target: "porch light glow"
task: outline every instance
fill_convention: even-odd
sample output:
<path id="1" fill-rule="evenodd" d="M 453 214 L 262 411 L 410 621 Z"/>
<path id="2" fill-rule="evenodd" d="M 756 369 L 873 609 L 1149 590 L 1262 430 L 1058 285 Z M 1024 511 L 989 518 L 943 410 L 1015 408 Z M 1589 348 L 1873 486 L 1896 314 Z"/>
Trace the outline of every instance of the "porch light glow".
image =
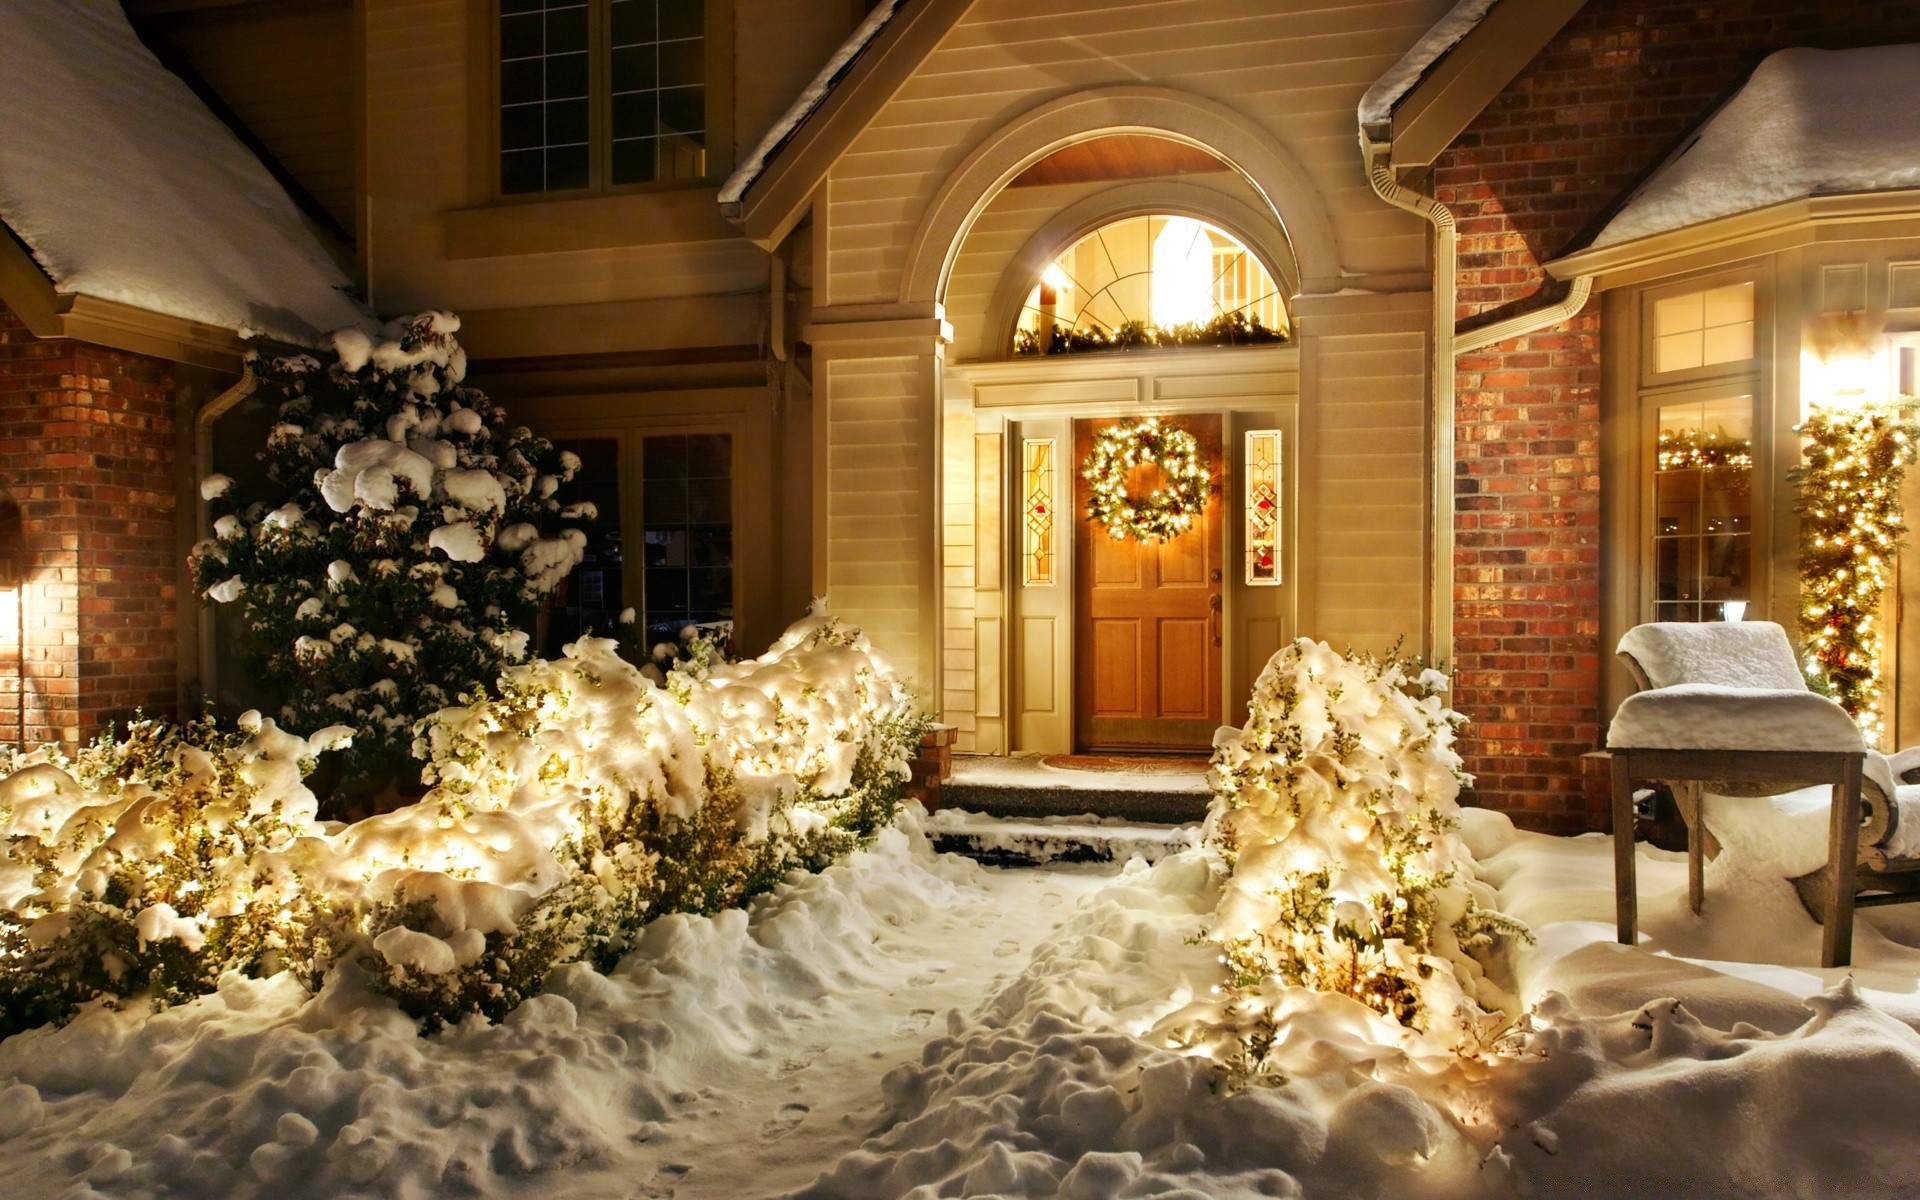
<path id="1" fill-rule="evenodd" d="M 1168 217 L 1154 241 L 1151 286 L 1151 314 L 1153 324 L 1162 329 L 1207 322 L 1214 315 L 1212 243 L 1205 226 L 1190 217 Z"/>

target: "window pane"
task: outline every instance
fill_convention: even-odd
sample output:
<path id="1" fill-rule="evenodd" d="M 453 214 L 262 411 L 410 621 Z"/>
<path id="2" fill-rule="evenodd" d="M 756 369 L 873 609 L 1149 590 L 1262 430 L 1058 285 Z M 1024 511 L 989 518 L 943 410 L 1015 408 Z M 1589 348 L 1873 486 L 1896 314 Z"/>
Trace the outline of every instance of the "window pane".
<path id="1" fill-rule="evenodd" d="M 613 0 L 611 7 L 611 40 L 614 47 L 656 41 L 658 36 L 655 9 L 656 0 Z"/>
<path id="2" fill-rule="evenodd" d="M 1657 300 L 1654 307 L 1654 330 L 1656 339 L 1655 370 L 1664 372 L 1746 361 L 1754 356 L 1754 285 L 1749 281 Z"/>
<path id="3" fill-rule="evenodd" d="M 644 438 L 642 459 L 645 476 L 646 616 L 648 640 L 671 639 L 684 624 L 709 625 L 731 621 L 733 580 L 730 505 L 732 443 L 729 435 L 663 435 Z"/>
<path id="4" fill-rule="evenodd" d="M 546 53 L 551 54 L 574 52 L 586 52 L 588 48 L 588 24 L 587 9 L 584 4 L 550 11 L 546 15 L 545 27 L 546 37 Z"/>
<path id="5" fill-rule="evenodd" d="M 661 43 L 659 49 L 659 66 L 660 86 L 667 87 L 696 86 L 704 83 L 704 41 L 700 39 Z"/>
<path id="6" fill-rule="evenodd" d="M 656 138 L 642 138 L 614 142 L 612 147 L 611 170 L 612 181 L 615 185 L 650 181 L 656 179 L 655 170 Z"/>
<path id="7" fill-rule="evenodd" d="M 1656 619 L 1693 621 L 1725 619 L 1724 601 L 1750 601 L 1753 468 L 1752 449 L 1752 398 L 1741 396 L 1668 405 L 1659 408 L 1652 538 Z"/>
<path id="8" fill-rule="evenodd" d="M 612 102 L 612 136 L 616 141 L 624 138 L 653 136 L 657 127 L 657 92 L 647 91 L 614 96 Z"/>
<path id="9" fill-rule="evenodd" d="M 613 49 L 611 56 L 611 87 L 615 94 L 652 89 L 658 87 L 658 49 L 654 44 Z"/>
<path id="10" fill-rule="evenodd" d="M 547 153 L 546 190 L 555 191 L 585 188 L 590 182 L 588 147 L 584 145 L 551 149 Z"/>
<path id="11" fill-rule="evenodd" d="M 704 15 L 704 0 L 658 0 L 660 35 L 663 40 L 700 37 L 703 33 Z"/>

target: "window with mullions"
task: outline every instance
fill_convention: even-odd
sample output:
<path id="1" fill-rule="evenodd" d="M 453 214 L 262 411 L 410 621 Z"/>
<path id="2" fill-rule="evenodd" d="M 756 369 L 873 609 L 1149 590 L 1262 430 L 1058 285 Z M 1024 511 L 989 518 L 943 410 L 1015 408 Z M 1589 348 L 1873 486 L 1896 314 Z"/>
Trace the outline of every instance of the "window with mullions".
<path id="1" fill-rule="evenodd" d="M 499 0 L 499 175 L 502 194 L 529 194 L 704 178 L 707 172 L 707 106 L 705 0 Z"/>

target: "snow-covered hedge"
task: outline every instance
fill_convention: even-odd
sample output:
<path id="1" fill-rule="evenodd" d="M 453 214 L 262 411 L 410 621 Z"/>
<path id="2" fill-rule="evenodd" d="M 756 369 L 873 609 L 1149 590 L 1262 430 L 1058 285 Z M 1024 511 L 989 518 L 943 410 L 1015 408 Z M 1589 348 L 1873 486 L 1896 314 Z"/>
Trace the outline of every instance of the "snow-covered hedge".
<path id="1" fill-rule="evenodd" d="M 42 751 L 0 782 L 0 1034 L 58 1018 L 97 994 L 172 1002 L 211 990 L 223 973 L 298 972 L 312 988 L 349 962 L 431 1027 L 476 1011 L 496 1018 L 539 989 L 552 966 L 579 960 L 609 967 L 648 919 L 669 911 L 715 912 L 771 887 L 793 869 L 818 869 L 855 848 L 891 818 L 924 722 L 896 672 L 858 630 L 818 613 L 794 625 L 759 659 L 672 671 L 661 686 L 619 657 L 611 640 L 583 638 L 556 661 L 536 660 L 503 673 L 496 697 L 441 711 L 421 724 L 415 746 L 432 789 L 417 804 L 346 826 L 318 820 L 315 796 L 301 781 L 319 754 L 351 736 L 342 726 L 302 739 L 251 713 L 234 733 L 144 725 L 69 762 Z"/>
<path id="2" fill-rule="evenodd" d="M 1345 996 L 1447 1048 L 1480 1045 L 1518 1006 L 1488 975 L 1479 956 L 1525 930 L 1493 910 L 1494 891 L 1474 878 L 1472 857 L 1456 833 L 1459 790 L 1470 781 L 1452 744 L 1464 717 L 1444 705 L 1445 675 L 1397 655 L 1343 654 L 1305 637 L 1276 652 L 1257 681 L 1244 729 L 1222 729 L 1215 740 L 1208 835 L 1232 869 L 1208 935 L 1222 947 L 1231 981 L 1211 1023 L 1235 1043 L 1218 1051 L 1237 1072 L 1261 1076 L 1290 988 Z"/>
<path id="3" fill-rule="evenodd" d="M 278 413 L 262 451 L 267 478 L 247 485 L 216 474 L 202 482 L 214 534 L 195 548 L 192 564 L 198 588 L 209 602 L 238 607 L 259 682 L 283 705 L 278 718 L 288 729 L 308 731 L 343 722 L 356 731 L 346 773 L 349 787 L 374 785 L 405 760 L 416 720 L 489 685 L 504 666 L 525 659 L 531 610 L 576 564 L 586 539 L 563 522 L 594 517 L 591 504 L 564 506 L 556 495 L 579 463 L 522 427 L 508 427 L 504 411 L 465 382 L 466 362 L 452 313 L 430 312 L 394 321 L 376 335 L 349 329 L 333 334 L 331 362 L 304 355 L 255 362 L 259 395 L 279 397 Z"/>

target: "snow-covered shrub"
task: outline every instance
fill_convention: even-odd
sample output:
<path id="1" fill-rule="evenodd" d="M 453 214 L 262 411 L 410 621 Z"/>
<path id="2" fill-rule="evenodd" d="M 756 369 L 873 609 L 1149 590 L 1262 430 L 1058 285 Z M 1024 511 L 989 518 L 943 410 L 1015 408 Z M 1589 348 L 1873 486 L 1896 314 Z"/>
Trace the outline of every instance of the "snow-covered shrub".
<path id="1" fill-rule="evenodd" d="M 526 627 L 537 603 L 578 561 L 585 537 L 560 525 L 564 514 L 555 494 L 578 464 L 523 428 L 507 428 L 503 411 L 464 382 L 466 362 L 452 314 L 431 312 L 395 321 L 375 337 L 353 329 L 333 334 L 331 364 L 303 355 L 256 364 L 263 393 L 283 397 L 264 451 L 266 486 L 253 495 L 217 474 L 201 484 L 216 524 L 192 556 L 196 582 L 205 599 L 240 608 L 259 682 L 282 703 L 280 723 L 300 732 L 346 722 L 356 729 L 346 782 L 352 789 L 389 774 L 404 761 L 417 719 L 489 686 L 503 667 L 526 657 Z"/>
<path id="2" fill-rule="evenodd" d="M 317 754 L 351 736 L 343 725 L 301 740 L 251 713 L 236 735 L 141 726 L 132 737 L 92 751 L 82 778 L 46 756 L 0 781 L 0 1009 L 19 1027 L 62 1017 L 82 1000 L 104 994 L 170 1002 L 210 990 L 223 972 L 295 971 L 313 988 L 346 962 L 431 1027 L 473 1012 L 498 1017 L 540 989 L 553 966 L 584 959 L 606 969 L 628 950 L 644 922 L 669 911 L 709 912 L 742 903 L 797 869 L 817 870 L 858 847 L 893 816 L 924 723 L 900 677 L 859 631 L 817 612 L 794 626 L 762 657 L 740 663 L 689 662 L 658 685 L 604 639 L 582 638 L 555 661 L 538 660 L 505 670 L 493 696 L 442 710 L 420 724 L 416 745 L 430 790 L 418 803 L 346 826 L 316 821 L 316 798 L 301 781 Z"/>
<path id="3" fill-rule="evenodd" d="M 97 995 L 143 995 L 170 1003 L 207 992 L 225 970 L 271 973 L 299 958 L 317 898 L 286 858 L 298 841 L 322 836 L 315 797 L 302 783 L 318 753 L 346 742 L 348 730 L 333 726 L 308 739 L 297 738 L 254 714 L 245 715 L 237 732 L 220 732 L 207 723 L 180 729 L 137 721 L 122 740 L 101 739 L 71 762 L 45 751 L 0 782 L 0 1035 L 63 1016 L 77 1003 Z"/>
<path id="4" fill-rule="evenodd" d="M 1525 930 L 1492 909 L 1493 890 L 1474 879 L 1472 857 L 1456 834 L 1459 789 L 1470 781 L 1452 744 L 1465 718 L 1444 705 L 1445 675 L 1397 655 L 1342 654 L 1305 637 L 1276 652 L 1257 681 L 1244 729 L 1222 729 L 1215 739 L 1208 837 L 1232 869 L 1208 936 L 1222 947 L 1232 981 L 1218 1018 L 1240 1044 L 1221 1056 L 1245 1076 L 1258 1077 L 1275 1036 L 1274 1015 L 1289 988 L 1340 994 L 1444 1046 L 1476 1045 L 1514 1004 L 1474 956 Z"/>

